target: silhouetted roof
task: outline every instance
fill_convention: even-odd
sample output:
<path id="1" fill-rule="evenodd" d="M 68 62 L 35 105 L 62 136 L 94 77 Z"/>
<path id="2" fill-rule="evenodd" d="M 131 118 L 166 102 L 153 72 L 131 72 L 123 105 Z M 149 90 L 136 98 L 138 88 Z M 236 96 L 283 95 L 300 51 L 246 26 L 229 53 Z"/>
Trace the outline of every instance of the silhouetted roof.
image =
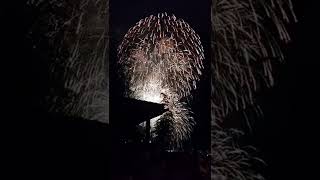
<path id="1" fill-rule="evenodd" d="M 157 116 L 162 114 L 165 110 L 164 109 L 164 105 L 150 102 L 133 99 L 127 98 L 121 98 L 119 99 L 120 103 L 111 108 L 112 117 L 110 119 L 110 125 L 117 125 L 126 126 L 137 125 L 147 120 L 149 120 Z"/>

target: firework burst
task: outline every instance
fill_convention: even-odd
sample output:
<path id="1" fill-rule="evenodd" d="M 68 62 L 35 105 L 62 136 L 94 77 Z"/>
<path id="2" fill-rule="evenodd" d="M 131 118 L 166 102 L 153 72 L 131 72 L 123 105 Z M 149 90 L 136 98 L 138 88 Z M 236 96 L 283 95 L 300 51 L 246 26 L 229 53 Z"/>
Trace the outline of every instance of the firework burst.
<path id="1" fill-rule="evenodd" d="M 272 69 L 272 62 L 276 59 L 284 60 L 277 38 L 286 42 L 291 40 L 285 26 L 291 18 L 296 20 L 291 0 L 212 0 L 211 16 L 212 22 L 212 51 L 211 66 L 212 74 L 211 93 L 212 126 L 211 133 L 212 179 L 262 179 L 260 175 L 249 170 L 251 156 L 237 145 L 234 133 L 220 127 L 220 123 L 233 111 L 244 109 L 249 105 L 254 103 L 254 93 L 264 81 L 269 86 L 273 84 Z M 38 13 L 28 35 L 34 43 L 33 48 L 42 52 L 47 50 L 47 60 L 51 67 L 51 78 L 54 83 L 61 84 L 63 91 L 67 91 L 67 95 L 62 94 L 60 89 L 56 88 L 48 103 L 53 111 L 61 111 L 67 114 L 105 121 L 108 108 L 108 85 L 105 71 L 108 67 L 108 59 L 109 41 L 108 37 L 109 17 L 109 0 L 28 0 L 31 9 Z M 129 30 L 119 48 L 119 59 L 126 82 L 128 97 L 165 104 L 168 111 L 159 117 L 156 124 L 169 124 L 168 134 L 169 145 L 179 145 L 188 138 L 194 124 L 190 111 L 182 99 L 191 95 L 191 91 L 195 89 L 203 68 L 202 61 L 204 57 L 199 37 L 189 25 L 182 20 L 165 14 L 160 14 L 156 16 L 150 16 L 141 20 Z M 274 25 L 274 29 L 267 28 L 265 24 Z M 161 126 L 155 131 L 162 131 Z"/>
<path id="2" fill-rule="evenodd" d="M 204 51 L 200 41 L 200 38 L 190 26 L 183 19 L 177 19 L 174 15 L 170 16 L 165 13 L 161 13 L 156 16 L 152 15 L 141 20 L 134 26 L 129 29 L 118 49 L 119 62 L 125 81 L 127 91 L 126 95 L 132 98 L 159 103 L 164 103 L 169 111 L 170 117 L 172 126 L 173 140 L 177 144 L 182 140 L 189 136 L 192 129 L 193 120 L 187 111 L 186 105 L 181 102 L 182 98 L 187 98 L 191 95 L 191 91 L 196 89 L 196 85 L 200 78 L 201 72 L 203 68 Z M 168 117 L 166 113 L 161 119 Z"/>
<path id="3" fill-rule="evenodd" d="M 203 47 L 201 45 L 200 38 L 190 26 L 183 19 L 177 19 L 174 15 L 169 16 L 165 13 L 154 16 L 152 15 L 139 21 L 135 26 L 129 29 L 118 49 L 119 59 L 124 74 L 126 78 L 126 84 L 129 90 L 128 96 L 143 100 L 150 100 L 143 96 L 151 92 L 153 97 L 157 97 L 152 100 L 160 104 L 161 100 L 161 93 L 169 95 L 175 95 L 180 98 L 189 96 L 191 91 L 196 88 L 196 84 L 203 68 L 202 60 L 204 59 Z"/>

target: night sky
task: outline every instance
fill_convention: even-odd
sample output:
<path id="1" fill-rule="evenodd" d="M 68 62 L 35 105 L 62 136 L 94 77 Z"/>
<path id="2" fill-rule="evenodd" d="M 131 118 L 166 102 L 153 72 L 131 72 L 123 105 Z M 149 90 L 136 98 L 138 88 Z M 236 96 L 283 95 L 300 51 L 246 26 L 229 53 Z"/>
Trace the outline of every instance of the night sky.
<path id="1" fill-rule="evenodd" d="M 7 25 L 3 29 L 5 52 L 4 61 L 9 63 L 7 72 L 5 71 L 3 87 L 6 97 L 4 101 L 6 106 L 5 110 L 9 116 L 4 115 L 2 119 L 12 125 L 6 136 L 13 150 L 14 174 L 43 179 L 54 176 L 58 178 L 67 177 L 71 178 L 88 176 L 92 179 L 101 179 L 106 176 L 103 171 L 107 168 L 108 150 L 108 127 L 102 124 L 79 119 L 71 122 L 66 117 L 52 116 L 43 112 L 39 103 L 43 100 L 43 96 L 47 91 L 47 64 L 39 58 L 35 58 L 30 52 L 31 48 L 25 39 L 26 27 L 30 26 L 33 18 L 24 6 L 13 5 L 9 10 L 12 15 L 4 21 Z M 313 179 L 311 175 L 317 172 L 316 160 L 319 126 L 315 125 L 319 119 L 318 111 L 318 102 L 319 92 L 317 88 L 319 81 L 319 44 L 317 27 L 318 19 L 318 6 L 310 1 L 301 1 L 295 0 L 295 7 L 299 21 L 297 24 L 291 25 L 292 40 L 285 52 L 286 57 L 286 63 L 276 65 L 275 86 L 258 94 L 258 101 L 264 113 L 264 117 L 252 122 L 252 133 L 246 128 L 243 118 L 239 117 L 243 123 L 231 124 L 230 126 L 242 127 L 247 134 L 243 140 L 245 144 L 253 145 L 258 148 L 258 154 L 265 160 L 268 165 L 262 173 L 269 179 Z M 210 9 L 208 1 L 172 1 L 168 0 L 156 1 L 127 1 L 125 6 L 122 6 L 123 0 L 115 0 L 110 3 L 111 13 L 111 46 L 117 44 L 127 29 L 143 17 L 160 12 L 166 11 L 184 19 L 200 34 L 202 42 L 206 49 L 209 33 L 210 19 L 209 15 Z"/>

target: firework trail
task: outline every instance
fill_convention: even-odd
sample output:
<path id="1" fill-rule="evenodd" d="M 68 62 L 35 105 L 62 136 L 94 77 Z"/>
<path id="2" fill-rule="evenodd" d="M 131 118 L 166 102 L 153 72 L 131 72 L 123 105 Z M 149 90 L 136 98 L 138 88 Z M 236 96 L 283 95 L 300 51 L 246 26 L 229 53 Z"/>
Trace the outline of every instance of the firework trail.
<path id="1" fill-rule="evenodd" d="M 204 53 L 200 38 L 190 26 L 183 19 L 177 19 L 174 15 L 170 16 L 165 13 L 161 13 L 156 16 L 152 15 L 141 20 L 134 26 L 129 29 L 118 49 L 119 63 L 121 66 L 121 71 L 124 77 L 127 91 L 126 95 L 132 98 L 159 103 L 164 103 L 169 111 L 161 119 L 168 116 L 169 113 L 171 118 L 165 118 L 171 120 L 172 130 L 172 140 L 178 144 L 189 136 L 192 129 L 193 120 L 185 105 L 182 100 L 191 96 L 191 91 L 196 89 L 196 84 L 199 80 L 203 66 Z"/>
<path id="2" fill-rule="evenodd" d="M 249 106 L 254 106 L 255 100 L 255 92 L 265 84 L 269 87 L 273 85 L 272 64 L 275 61 L 283 61 L 284 57 L 278 41 L 287 42 L 291 40 L 285 25 L 292 20 L 296 21 L 291 0 L 212 0 L 211 16 L 212 24 L 212 42 L 211 47 L 212 51 L 211 66 L 211 120 L 212 124 L 211 133 L 211 152 L 212 156 L 211 167 L 211 179 L 236 179 L 243 180 L 252 179 L 259 180 L 264 178 L 249 166 L 256 158 L 239 146 L 234 136 L 235 130 L 223 129 L 223 121 L 233 112 L 246 109 Z"/>
<path id="3" fill-rule="evenodd" d="M 26 3 L 32 12 L 36 12 L 34 15 L 35 19 L 29 32 L 28 36 L 31 40 L 33 44 L 34 50 L 46 55 L 44 60 L 49 65 L 50 73 L 49 78 L 52 82 L 52 86 L 48 96 L 46 104 L 49 111 L 66 113 L 65 114 L 108 123 L 108 94 L 108 76 L 107 78 L 109 41 L 107 36 L 108 32 L 109 8 L 109 0 L 73 0 L 69 1 L 59 0 L 30 0 Z"/>
<path id="4" fill-rule="evenodd" d="M 183 148 L 183 143 L 190 139 L 191 133 L 195 124 L 191 111 L 188 107 L 188 105 L 177 98 L 171 97 L 165 97 L 163 101 L 165 107 L 168 111 L 161 115 L 157 121 L 154 130 L 155 135 L 161 136 L 163 137 L 156 137 L 157 141 L 163 145 L 162 149 L 163 148 L 174 148 L 175 150 Z"/>
<path id="5" fill-rule="evenodd" d="M 264 1 L 254 0 L 213 0 L 211 10 L 212 30 L 212 61 L 211 66 L 212 78 L 212 93 L 211 97 L 212 105 L 212 120 L 216 123 L 223 121 L 230 112 L 246 109 L 247 106 L 254 104 L 254 92 L 258 90 L 264 83 L 269 87 L 274 84 L 272 73 L 272 63 L 276 61 L 283 61 L 284 57 L 278 40 L 286 42 L 291 41 L 285 25 L 292 19 L 296 22 L 296 17 L 293 11 L 293 7 L 290 0 L 268 0 Z M 275 30 L 271 29 L 273 25 Z"/>

